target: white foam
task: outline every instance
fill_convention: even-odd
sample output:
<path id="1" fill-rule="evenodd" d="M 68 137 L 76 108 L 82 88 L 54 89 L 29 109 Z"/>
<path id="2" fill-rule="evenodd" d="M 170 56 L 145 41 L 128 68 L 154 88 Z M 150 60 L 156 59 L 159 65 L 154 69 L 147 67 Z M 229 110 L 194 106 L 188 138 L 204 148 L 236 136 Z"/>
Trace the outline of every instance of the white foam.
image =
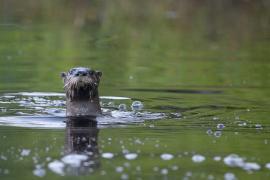
<path id="1" fill-rule="evenodd" d="M 73 167 L 80 167 L 83 160 L 84 161 L 88 159 L 89 158 L 85 155 L 79 154 L 71 154 L 64 156 L 61 160 L 66 164 L 67 164 Z"/>
<path id="2" fill-rule="evenodd" d="M 65 164 L 62 162 L 58 160 L 54 160 L 56 161 L 51 162 L 48 164 L 48 168 L 55 173 L 59 175 L 63 175 L 62 176 L 65 174 L 64 171 Z"/>
<path id="3" fill-rule="evenodd" d="M 246 162 L 242 168 L 247 171 L 255 171 L 260 170 L 261 166 L 260 168 L 260 165 L 254 162 Z"/>
<path id="4" fill-rule="evenodd" d="M 244 163 L 244 162 L 243 158 L 240 157 L 236 154 L 231 154 L 227 156 L 226 156 L 223 161 L 224 161 L 225 164 L 231 167 L 243 167 Z"/>

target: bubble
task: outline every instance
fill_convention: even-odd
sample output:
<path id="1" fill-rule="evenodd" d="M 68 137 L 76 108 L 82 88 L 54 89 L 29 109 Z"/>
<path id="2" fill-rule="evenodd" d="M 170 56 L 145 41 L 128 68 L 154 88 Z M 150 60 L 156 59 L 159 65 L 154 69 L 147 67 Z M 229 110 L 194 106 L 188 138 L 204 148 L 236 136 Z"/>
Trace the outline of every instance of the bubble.
<path id="1" fill-rule="evenodd" d="M 260 165 L 254 162 L 246 162 L 242 168 L 247 171 L 251 171 L 256 170 L 254 171 L 259 170 L 260 170 L 261 166 L 260 168 Z"/>
<path id="2" fill-rule="evenodd" d="M 176 165 L 174 165 L 170 168 L 175 171 L 179 169 L 180 168 Z"/>
<path id="3" fill-rule="evenodd" d="M 118 107 L 119 111 L 127 111 L 127 107 L 126 104 L 120 104 Z"/>
<path id="4" fill-rule="evenodd" d="M 129 160 L 133 160 L 137 158 L 138 156 L 138 154 L 134 153 L 127 153 L 129 154 L 125 154 L 125 158 Z"/>
<path id="5" fill-rule="evenodd" d="M 205 159 L 205 157 L 201 155 L 197 154 L 199 155 L 193 155 L 192 157 L 192 161 L 196 163 L 200 163 L 204 161 Z"/>
<path id="6" fill-rule="evenodd" d="M 141 167 L 140 166 L 136 166 L 136 171 L 141 171 Z"/>
<path id="7" fill-rule="evenodd" d="M 3 169 L 3 174 L 7 175 L 7 173 L 8 175 L 10 171 L 7 169 Z"/>
<path id="8" fill-rule="evenodd" d="M 213 131 L 210 129 L 209 129 L 205 132 L 209 135 L 213 134 Z"/>
<path id="9" fill-rule="evenodd" d="M 165 169 L 161 169 L 160 172 L 161 174 L 166 175 L 168 174 L 168 169 L 164 168 Z"/>
<path id="10" fill-rule="evenodd" d="M 106 175 L 108 173 L 106 171 L 102 170 L 101 170 L 100 174 L 102 175 Z"/>
<path id="11" fill-rule="evenodd" d="M 105 153 L 102 153 L 102 157 L 106 159 L 112 159 L 114 156 L 114 154 L 109 152 Z"/>
<path id="12" fill-rule="evenodd" d="M 268 163 L 264 166 L 268 169 L 270 169 L 270 163 Z"/>
<path id="13" fill-rule="evenodd" d="M 223 124 L 217 124 L 217 129 L 224 129 L 225 127 L 225 125 Z"/>
<path id="14" fill-rule="evenodd" d="M 233 173 L 227 172 L 229 173 L 225 173 L 224 176 L 224 180 L 236 180 L 237 179 L 235 175 Z"/>
<path id="15" fill-rule="evenodd" d="M 129 162 L 125 162 L 123 165 L 124 167 L 129 168 L 130 167 L 130 163 Z"/>
<path id="16" fill-rule="evenodd" d="M 123 172 L 124 168 L 120 166 L 117 166 L 115 169 L 115 171 L 119 173 Z"/>
<path id="17" fill-rule="evenodd" d="M 165 160 L 169 160 L 173 159 L 174 156 L 172 154 L 164 153 L 165 154 L 161 154 L 160 158 L 161 156 L 161 159 Z"/>
<path id="18" fill-rule="evenodd" d="M 263 129 L 262 125 L 260 124 L 255 124 L 255 128 L 258 129 Z"/>
<path id="19" fill-rule="evenodd" d="M 226 156 L 223 161 L 224 161 L 225 164 L 231 167 L 243 167 L 244 163 L 244 162 L 243 158 L 240 157 L 236 154 L 231 154 L 227 156 Z"/>
<path id="20" fill-rule="evenodd" d="M 30 154 L 31 150 L 29 149 L 22 149 L 21 154 L 21 156 L 28 156 Z"/>
<path id="21" fill-rule="evenodd" d="M 142 102 L 140 101 L 134 101 L 131 106 L 132 110 L 134 111 L 138 111 L 143 109 L 143 107 L 144 107 Z"/>
<path id="22" fill-rule="evenodd" d="M 6 162 L 7 158 L 7 157 L 3 155 L 1 155 L 0 158 L 1 160 L 5 160 Z"/>
<path id="23" fill-rule="evenodd" d="M 155 166 L 154 168 L 153 166 L 153 171 L 157 172 L 159 169 L 159 167 Z"/>
<path id="24" fill-rule="evenodd" d="M 239 121 L 238 126 L 243 127 L 241 126 L 246 126 L 248 124 L 245 122 L 240 122 Z"/>
<path id="25" fill-rule="evenodd" d="M 129 178 L 128 174 L 122 174 L 121 177 L 122 180 L 125 180 Z"/>
<path id="26" fill-rule="evenodd" d="M 221 137 L 222 133 L 221 131 L 215 131 L 214 134 L 214 136 L 218 138 Z"/>
<path id="27" fill-rule="evenodd" d="M 214 180 L 216 178 L 214 176 L 210 174 L 209 176 L 208 174 L 207 180 Z"/>
<path id="28" fill-rule="evenodd" d="M 220 156 L 216 156 L 212 159 L 215 161 L 220 161 L 222 158 Z"/>
<path id="29" fill-rule="evenodd" d="M 35 169 L 34 168 L 33 173 L 35 176 L 42 177 L 46 175 L 46 170 L 42 168 L 41 169 L 40 167 Z"/>

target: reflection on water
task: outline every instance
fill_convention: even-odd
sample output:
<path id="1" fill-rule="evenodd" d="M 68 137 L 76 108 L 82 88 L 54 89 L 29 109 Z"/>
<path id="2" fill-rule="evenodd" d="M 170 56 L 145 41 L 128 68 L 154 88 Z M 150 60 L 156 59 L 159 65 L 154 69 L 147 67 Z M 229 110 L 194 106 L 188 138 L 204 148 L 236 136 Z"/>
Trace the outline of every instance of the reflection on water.
<path id="1" fill-rule="evenodd" d="M 55 160 L 47 165 L 50 169 L 50 170 L 60 175 L 84 175 L 88 174 L 92 172 L 100 166 L 99 154 L 98 143 L 98 132 L 96 119 L 91 118 L 71 118 L 66 121 L 65 140 L 65 153 L 61 160 Z"/>

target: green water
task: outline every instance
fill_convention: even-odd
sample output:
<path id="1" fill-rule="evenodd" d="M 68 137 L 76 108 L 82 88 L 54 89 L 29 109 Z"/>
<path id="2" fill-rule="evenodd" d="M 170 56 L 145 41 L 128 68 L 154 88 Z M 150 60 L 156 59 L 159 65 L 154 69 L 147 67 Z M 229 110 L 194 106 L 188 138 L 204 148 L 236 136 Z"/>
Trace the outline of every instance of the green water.
<path id="1" fill-rule="evenodd" d="M 270 4 L 266 1 L 229 1 L 225 0 L 195 1 L 127 1 L 123 0 L 109 1 L 68 1 L 59 0 L 55 1 L 14 1 L 0 0 L 0 117 L 16 116 L 27 107 L 9 104 L 9 100 L 2 98 L 5 93 L 24 92 L 63 92 L 63 86 L 59 73 L 75 66 L 93 67 L 103 72 L 99 93 L 103 96 L 116 96 L 127 97 L 143 102 L 145 111 L 153 113 L 167 113 L 167 117 L 156 120 L 148 120 L 138 123 L 128 123 L 118 126 L 107 125 L 99 129 L 98 135 L 99 167 L 84 175 L 78 173 L 78 179 L 217 179 L 224 179 L 225 173 L 233 173 L 237 179 L 270 179 L 270 168 L 265 167 L 270 161 L 270 113 L 269 109 L 270 101 L 270 27 L 269 23 L 270 13 Z M 46 173 L 40 179 L 74 179 L 74 175 L 61 176 L 51 171 L 48 167 L 49 162 L 63 158 L 66 133 L 65 129 L 45 128 L 27 128 L 7 126 L 0 126 L 0 179 L 38 179 L 33 172 L 39 164 Z M 236 154 L 247 162 L 253 162 L 259 165 L 260 169 L 246 170 L 241 167 L 230 167 L 222 161 L 230 154 Z M 199 163 L 191 160 L 194 155 L 201 155 L 206 159 Z M 127 152 L 137 154 L 137 158 L 133 160 L 124 159 Z M 112 159 L 103 158 L 102 154 L 107 152 L 115 154 Z M 171 160 L 164 160 L 160 156 L 166 153 L 174 156 Z M 181 113 L 181 118 L 168 117 L 172 113 Z M 24 156 L 20 153 L 24 150 L 30 150 L 30 154 Z M 219 130 L 219 124 L 226 126 Z M 30 115 L 35 115 L 35 111 L 31 111 Z"/>

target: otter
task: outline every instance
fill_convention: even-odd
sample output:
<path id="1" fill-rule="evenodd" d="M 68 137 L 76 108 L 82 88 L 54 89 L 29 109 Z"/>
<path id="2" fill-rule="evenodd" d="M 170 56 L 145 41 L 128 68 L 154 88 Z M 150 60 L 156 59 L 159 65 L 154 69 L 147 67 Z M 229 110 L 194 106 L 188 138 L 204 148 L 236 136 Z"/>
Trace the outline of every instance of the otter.
<path id="1" fill-rule="evenodd" d="M 64 83 L 64 88 L 66 95 L 66 117 L 96 117 L 101 115 L 101 109 L 99 97 L 98 90 L 99 83 L 103 72 L 93 70 L 89 68 L 83 67 L 76 67 L 71 69 L 66 73 L 64 72 L 60 74 L 62 78 Z"/>

